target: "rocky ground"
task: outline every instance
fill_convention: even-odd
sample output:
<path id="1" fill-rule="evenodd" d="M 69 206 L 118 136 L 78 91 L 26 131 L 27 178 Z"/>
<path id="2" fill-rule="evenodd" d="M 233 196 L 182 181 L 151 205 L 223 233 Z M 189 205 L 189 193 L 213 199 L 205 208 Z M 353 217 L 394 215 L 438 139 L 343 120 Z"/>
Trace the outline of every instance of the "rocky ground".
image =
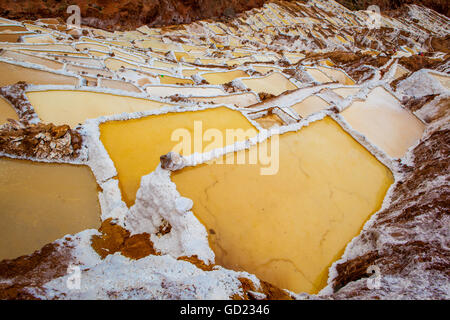
<path id="1" fill-rule="evenodd" d="M 396 184 L 393 191 L 390 206 L 378 213 L 374 221 L 347 249 L 350 259 L 336 265 L 337 274 L 332 283 L 335 292 L 331 297 L 339 299 L 425 299 L 449 299 L 450 251 L 449 247 L 450 203 L 449 199 L 450 165 L 450 101 L 448 96 L 439 96 L 426 103 L 417 100 L 415 104 L 410 101 L 406 105 L 419 114 L 428 125 L 428 129 L 421 141 L 410 153 L 410 161 L 401 164 L 400 172 L 402 177 Z M 381 284 L 379 289 L 372 290 L 367 287 L 367 268 L 374 265 L 380 266 Z M 359 251 L 362 247 L 364 254 L 352 255 L 352 250 Z"/>
<path id="2" fill-rule="evenodd" d="M 52 159 L 68 160 L 77 158 L 82 145 L 82 137 L 76 130 L 72 130 L 68 125 L 57 126 L 53 124 L 44 124 L 40 122 L 35 123 L 36 115 L 24 93 L 27 87 L 27 83 L 19 83 L 14 85 L 0 88 L 0 94 L 11 103 L 19 116 L 19 121 L 10 119 L 8 123 L 0 127 L 0 153 L 4 153 L 21 158 Z"/>
<path id="3" fill-rule="evenodd" d="M 206 19 L 225 19 L 243 11 L 261 7 L 268 0 L 166 0 L 162 1 L 152 0 L 140 0 L 136 1 L 122 0 L 115 1 L 99 0 L 77 0 L 73 1 L 51 0 L 32 0 L 19 2 L 11 0 L 0 1 L 0 16 L 12 19 L 26 19 L 35 20 L 41 18 L 60 18 L 65 21 L 70 15 L 66 11 L 68 6 L 77 5 L 81 8 L 82 23 L 88 26 L 110 30 L 133 30 L 143 25 L 154 26 L 161 26 L 190 23 L 197 20 Z M 384 11 L 392 11 L 392 15 L 397 15 L 403 10 L 397 10 L 404 4 L 422 4 L 442 14 L 449 16 L 450 12 L 448 1 L 444 0 L 429 0 L 425 1 L 409 0 L 398 1 L 386 0 L 373 0 L 369 1 L 351 0 L 342 0 L 338 1 L 352 10 L 363 10 L 372 4 L 378 5 Z"/>

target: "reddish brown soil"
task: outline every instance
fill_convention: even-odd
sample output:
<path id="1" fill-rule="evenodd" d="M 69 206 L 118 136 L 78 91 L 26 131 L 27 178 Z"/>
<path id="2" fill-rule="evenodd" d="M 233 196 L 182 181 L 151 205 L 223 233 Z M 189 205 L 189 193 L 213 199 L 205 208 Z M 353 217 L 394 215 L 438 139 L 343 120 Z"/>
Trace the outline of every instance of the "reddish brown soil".
<path id="1" fill-rule="evenodd" d="M 41 18 L 59 17 L 65 21 L 70 16 L 66 12 L 68 5 L 77 5 L 81 8 L 82 24 L 94 27 L 111 30 L 131 30 L 143 25 L 160 26 L 190 23 L 196 20 L 230 16 L 257 7 L 261 7 L 266 0 L 138 0 L 118 0 L 114 1 L 102 0 L 75 0 L 71 1 L 51 0 L 35 0 L 23 1 L 5 0 L 0 2 L 0 16 L 12 19 L 33 20 Z"/>
<path id="2" fill-rule="evenodd" d="M 374 57 L 369 54 L 347 52 L 345 51 L 334 51 L 327 53 L 307 53 L 305 59 L 317 62 L 328 58 L 334 62 L 338 67 L 343 69 L 351 78 L 357 82 L 368 80 L 374 75 L 374 70 L 370 66 L 377 68 L 380 68 L 388 62 L 390 58 L 388 57 Z"/>
<path id="3" fill-rule="evenodd" d="M 150 239 L 150 235 L 147 233 L 138 234 L 130 236 L 130 232 L 117 224 L 113 223 L 111 219 L 104 220 L 99 230 L 102 235 L 94 235 L 91 240 L 91 244 L 93 248 L 101 257 L 103 259 L 110 254 L 113 254 L 119 252 L 123 255 L 131 259 L 141 259 L 151 254 L 156 256 L 160 254 L 154 249 L 153 244 Z"/>
<path id="4" fill-rule="evenodd" d="M 55 243 L 48 244 L 41 249 L 30 255 L 24 256 L 11 260 L 4 260 L 0 262 L 0 280 L 5 280 L 0 282 L 0 299 L 5 300 L 17 299 L 24 300 L 37 299 L 34 295 L 27 291 L 27 287 L 33 287 L 37 292 L 41 291 L 41 286 L 47 282 L 67 274 L 67 269 L 72 258 L 71 251 L 70 238 L 66 238 L 67 242 L 62 246 Z"/>
<path id="5" fill-rule="evenodd" d="M 261 101 L 263 101 L 271 99 L 277 96 L 274 95 L 269 93 L 263 92 L 262 92 L 258 94 Z"/>
<path id="6" fill-rule="evenodd" d="M 193 264 L 199 268 L 205 271 L 212 271 L 215 265 L 213 264 L 208 264 L 210 265 L 205 264 L 202 260 L 199 259 L 197 255 L 196 255 L 188 257 L 186 256 L 179 257 L 177 260 L 180 260 L 189 262 Z"/>
<path id="7" fill-rule="evenodd" d="M 231 297 L 234 300 L 257 300 L 258 298 L 257 294 L 263 294 L 266 296 L 264 300 L 293 300 L 293 298 L 284 290 L 278 288 L 267 282 L 260 280 L 261 288 L 257 289 L 253 282 L 250 279 L 241 277 L 237 279 L 241 282 L 241 287 L 244 293 L 241 295 L 236 294 Z"/>
<path id="8" fill-rule="evenodd" d="M 423 56 L 415 55 L 407 57 L 403 57 L 399 60 L 399 64 L 403 65 L 406 68 L 410 71 L 413 72 L 423 69 L 436 69 L 446 61 L 435 60 Z M 449 58 L 447 54 L 447 58 L 446 60 L 447 62 Z M 450 48 L 446 49 L 449 50 Z"/>

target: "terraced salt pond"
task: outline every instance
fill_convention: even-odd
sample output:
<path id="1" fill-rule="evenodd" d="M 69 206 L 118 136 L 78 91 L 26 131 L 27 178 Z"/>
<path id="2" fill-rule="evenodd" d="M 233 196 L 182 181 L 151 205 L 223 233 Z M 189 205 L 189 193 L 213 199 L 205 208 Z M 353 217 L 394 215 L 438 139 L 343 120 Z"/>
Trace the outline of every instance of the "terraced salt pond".
<path id="1" fill-rule="evenodd" d="M 347 76 L 343 71 L 335 69 L 323 67 L 318 67 L 326 76 L 344 85 L 353 85 L 355 84 L 354 80 Z"/>
<path id="2" fill-rule="evenodd" d="M 43 70 L 27 68 L 19 65 L 7 63 L 0 60 L 0 86 L 12 85 L 20 81 L 24 81 L 29 84 L 44 85 L 72 85 L 74 86 L 79 84 L 79 80 L 78 78 L 61 74 L 44 71 Z"/>
<path id="3" fill-rule="evenodd" d="M 319 83 L 326 83 L 333 82 L 333 80 L 321 71 L 317 69 L 311 68 L 306 68 L 306 69 L 308 73 L 313 79 L 315 81 Z"/>
<path id="4" fill-rule="evenodd" d="M 279 95 L 288 90 L 293 90 L 298 88 L 283 75 L 277 72 L 274 72 L 264 77 L 247 79 L 242 79 L 242 81 L 246 86 L 252 90 L 257 93 L 267 93 L 275 95 Z"/>
<path id="5" fill-rule="evenodd" d="M 167 106 L 171 106 L 171 104 L 154 101 L 146 99 L 132 97 L 98 92 L 67 90 L 50 90 L 46 91 L 35 91 L 27 92 L 26 95 L 39 117 L 43 122 L 52 123 L 56 125 L 68 124 L 72 129 L 80 123 L 84 123 L 87 119 L 96 118 L 103 116 L 118 114 L 125 112 L 130 113 L 134 112 L 158 109 Z"/>
<path id="6" fill-rule="evenodd" d="M 56 70 L 62 70 L 64 66 L 64 64 L 59 62 L 50 60 L 51 59 L 46 59 L 39 57 L 14 51 L 10 51 L 4 50 L 6 51 L 0 52 L 0 57 L 5 58 L 13 59 L 19 61 L 27 62 L 40 65 L 44 67 Z"/>
<path id="7" fill-rule="evenodd" d="M 173 95 L 190 96 L 197 96 L 208 97 L 218 95 L 223 95 L 226 93 L 222 89 L 214 87 L 191 87 L 160 85 L 150 85 L 146 87 L 147 93 L 151 96 L 165 97 Z"/>
<path id="8" fill-rule="evenodd" d="M 43 247 L 44 245 L 62 237 L 67 234 L 73 234 L 89 228 L 98 228 L 100 224 L 100 208 L 97 195 L 97 183 L 89 167 L 78 165 L 39 163 L 23 160 L 0 158 L 0 178 L 2 182 L 0 186 L 0 260 L 16 258 L 21 255 L 28 254 Z"/>
<path id="9" fill-rule="evenodd" d="M 234 94 L 218 96 L 208 97 L 192 97 L 188 99 L 190 100 L 200 102 L 211 102 L 215 104 L 227 104 L 234 105 L 238 107 L 247 107 L 258 103 L 258 99 L 256 95 L 252 93 L 243 93 L 239 94 Z"/>
<path id="10" fill-rule="evenodd" d="M 275 126 L 282 126 L 285 124 L 284 123 L 278 115 L 274 114 L 269 114 L 255 120 L 261 127 L 265 129 L 269 129 Z"/>
<path id="11" fill-rule="evenodd" d="M 11 104 L 6 100 L 4 98 L 0 97 L 0 125 L 1 125 L 7 122 L 7 119 L 11 119 L 18 120 L 18 116 Z"/>
<path id="12" fill-rule="evenodd" d="M 418 118 L 409 111 L 401 106 L 400 102 L 391 94 L 382 87 L 376 87 L 370 93 L 365 101 L 354 101 L 351 106 L 345 109 L 341 114 L 350 125 L 356 130 L 366 136 L 368 140 L 380 148 L 390 156 L 396 158 L 401 158 L 411 146 L 419 140 L 423 133 L 425 126 Z"/>
<path id="13" fill-rule="evenodd" d="M 232 81 L 238 78 L 244 77 L 248 77 L 247 73 L 241 70 L 235 70 L 233 71 L 222 72 L 212 73 L 205 73 L 201 75 L 203 78 L 211 84 L 215 85 L 224 84 Z"/>
<path id="14" fill-rule="evenodd" d="M 203 148 L 201 142 L 202 132 L 206 135 L 210 133 L 220 134 L 225 138 L 227 129 L 236 129 L 251 130 L 250 138 L 258 133 L 253 125 L 240 112 L 224 107 L 215 108 L 192 112 L 186 112 L 170 113 L 123 121 L 111 121 L 100 124 L 100 138 L 116 168 L 123 199 L 128 206 L 134 204 L 137 190 L 140 184 L 141 177 L 153 171 L 160 162 L 160 156 L 172 151 L 180 142 L 181 136 L 172 138 L 172 134 L 181 128 L 186 135 L 186 141 L 190 142 L 190 147 L 183 150 L 175 150 L 185 156 L 189 155 L 195 152 L 201 153 L 225 146 L 226 141 L 216 141 L 222 143 L 215 147 L 212 140 L 205 142 Z M 244 141 L 248 136 L 237 137 L 236 141 Z M 194 135 L 194 127 L 197 131 Z"/>
<path id="15" fill-rule="evenodd" d="M 316 293 L 325 286 L 330 265 L 341 256 L 347 243 L 360 232 L 363 225 L 371 215 L 379 209 L 387 190 L 393 181 L 392 173 L 330 118 L 325 118 L 295 132 L 284 133 L 279 139 L 279 171 L 273 175 L 261 175 L 260 169 L 267 167 L 268 163 L 227 165 L 214 163 L 185 168 L 172 174 L 172 179 L 181 195 L 194 201 L 193 211 L 209 232 L 209 243 L 216 255 L 216 263 L 228 268 L 247 271 L 282 288 L 286 288 L 296 292 Z M 248 159 L 249 153 L 255 146 L 244 154 Z M 269 150 L 274 142 L 269 140 Z"/>
<path id="16" fill-rule="evenodd" d="M 314 113 L 327 108 L 329 107 L 329 105 L 326 101 L 321 98 L 317 96 L 312 95 L 302 101 L 291 106 L 292 109 L 296 111 L 299 115 L 305 118 Z"/>
<path id="17" fill-rule="evenodd" d="M 349 96 L 356 95 L 360 90 L 360 88 L 358 87 L 353 87 L 355 88 L 349 87 L 345 87 L 341 88 L 333 89 L 332 91 L 340 96 L 344 98 L 346 98 Z"/>

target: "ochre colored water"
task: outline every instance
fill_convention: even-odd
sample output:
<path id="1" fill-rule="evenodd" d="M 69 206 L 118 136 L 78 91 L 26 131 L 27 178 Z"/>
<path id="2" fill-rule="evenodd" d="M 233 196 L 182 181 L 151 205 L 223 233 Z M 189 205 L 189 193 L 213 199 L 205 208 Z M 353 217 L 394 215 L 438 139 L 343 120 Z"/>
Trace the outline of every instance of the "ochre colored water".
<path id="1" fill-rule="evenodd" d="M 0 33 L 0 42 L 10 42 L 14 43 L 18 42 L 21 37 L 22 36 L 29 35 L 33 33 L 11 33 L 7 32 L 9 33 Z"/>
<path id="2" fill-rule="evenodd" d="M 0 125 L 1 125 L 7 122 L 7 119 L 11 119 L 18 120 L 18 116 L 11 104 L 6 100 L 4 98 L 0 97 Z"/>
<path id="3" fill-rule="evenodd" d="M 0 224 L 0 260 L 14 258 L 22 255 L 29 254 L 41 248 L 46 244 L 62 237 L 67 234 L 73 234 L 89 228 L 98 228 L 100 224 L 100 207 L 98 201 L 96 180 L 88 166 L 61 164 L 38 163 L 25 160 L 16 160 L 4 158 L 0 158 Z"/>
<path id="4" fill-rule="evenodd" d="M 260 169 L 269 167 L 261 159 L 257 165 L 245 164 L 228 165 L 213 163 L 186 168 L 172 174 L 172 179 L 181 195 L 194 201 L 193 211 L 209 232 L 209 243 L 216 255 L 216 263 L 235 270 L 244 270 L 276 285 L 297 292 L 316 293 L 326 285 L 328 270 L 332 263 L 340 257 L 349 241 L 358 234 L 369 217 L 378 210 L 389 187 L 393 182 L 392 173 L 371 154 L 349 135 L 333 120 L 327 117 L 295 132 L 285 133 L 279 137 L 279 171 L 273 175 L 261 175 Z M 247 158 L 256 146 L 245 152 Z M 268 149 L 275 143 L 271 140 Z"/>
<path id="5" fill-rule="evenodd" d="M 100 138 L 103 143 L 117 170 L 122 196 L 127 205 L 130 206 L 134 204 L 141 177 L 155 170 L 160 161 L 160 156 L 174 150 L 174 147 L 181 142 L 178 138 L 171 139 L 173 133 L 180 129 L 189 135 L 186 139 L 190 142 L 191 148 L 183 150 L 175 150 L 185 156 L 190 155 L 193 151 L 201 153 L 215 149 L 209 148 L 212 141 L 204 141 L 202 149 L 195 141 L 200 141 L 195 137 L 201 137 L 202 133 L 207 134 L 207 129 L 216 129 L 225 137 L 226 129 L 236 129 L 251 130 L 250 138 L 258 133 L 253 125 L 239 112 L 223 107 L 199 111 L 163 114 L 125 121 L 110 121 L 100 125 Z M 202 132 L 196 131 L 198 135 L 194 135 L 194 127 L 197 122 L 202 128 Z M 224 138 L 220 140 L 222 147 L 226 146 Z M 246 137 L 241 137 L 236 140 L 241 142 Z"/>
<path id="6" fill-rule="evenodd" d="M 170 106 L 170 104 L 144 99 L 104 93 L 83 91 L 58 90 L 42 91 L 27 92 L 26 94 L 29 100 L 39 117 L 44 122 L 58 125 L 67 124 L 73 128 L 80 123 L 84 123 L 88 119 L 96 118 L 103 116 L 118 114 L 125 112 L 129 113 L 134 112 L 158 109 L 164 106 Z"/>
<path id="7" fill-rule="evenodd" d="M 392 157 L 399 158 L 405 154 L 408 148 L 412 146 L 422 136 L 425 126 L 418 118 L 405 108 L 403 108 L 398 100 L 382 87 L 377 87 L 370 93 L 365 101 L 356 101 L 341 113 L 347 122 L 356 130 L 366 136 L 368 140 Z"/>
<path id="8" fill-rule="evenodd" d="M 165 75 L 160 75 L 159 77 L 161 85 L 162 84 L 189 84 L 193 85 L 194 83 L 194 81 L 190 79 L 179 78 Z"/>

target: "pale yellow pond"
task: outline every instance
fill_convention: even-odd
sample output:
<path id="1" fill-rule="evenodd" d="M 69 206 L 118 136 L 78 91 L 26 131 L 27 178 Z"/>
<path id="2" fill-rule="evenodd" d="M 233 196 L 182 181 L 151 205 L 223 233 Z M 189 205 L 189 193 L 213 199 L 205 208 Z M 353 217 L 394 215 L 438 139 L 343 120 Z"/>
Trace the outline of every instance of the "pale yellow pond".
<path id="1" fill-rule="evenodd" d="M 317 67 L 325 74 L 330 78 L 344 85 L 354 85 L 355 83 L 353 79 L 346 75 L 343 71 L 335 69 L 323 67 Z"/>
<path id="2" fill-rule="evenodd" d="M 9 58 L 18 61 L 28 62 L 31 63 L 41 65 L 44 67 L 57 70 L 61 70 L 64 66 L 64 64 L 60 62 L 55 61 L 27 54 L 22 53 L 17 51 L 12 51 L 6 50 L 2 52 L 1 51 L 0 56 L 4 58 Z"/>
<path id="3" fill-rule="evenodd" d="M 296 104 L 290 107 L 293 109 L 301 116 L 305 118 L 314 113 L 327 108 L 329 107 L 329 105 L 326 101 L 321 98 L 313 95 Z"/>
<path id="4" fill-rule="evenodd" d="M 224 84 L 232 81 L 238 78 L 244 77 L 248 77 L 247 73 L 241 70 L 235 70 L 233 71 L 222 72 L 210 73 L 205 73 L 201 75 L 203 78 L 211 84 L 216 85 Z"/>
<path id="5" fill-rule="evenodd" d="M 333 80 L 322 72 L 320 70 L 312 68 L 306 68 L 307 72 L 310 74 L 314 81 L 318 82 L 319 83 L 324 83 L 333 82 Z"/>
<path id="6" fill-rule="evenodd" d="M 234 94 L 218 96 L 208 97 L 193 97 L 188 99 L 200 102 L 211 102 L 215 104 L 229 104 L 234 105 L 238 107 L 248 107 L 257 103 L 258 103 L 258 97 L 253 93 L 244 93 L 240 94 Z"/>
<path id="7" fill-rule="evenodd" d="M 297 292 L 316 293 L 326 285 L 328 269 L 342 254 L 349 241 L 358 234 L 369 217 L 379 209 L 386 193 L 393 180 L 392 173 L 329 117 L 294 132 L 284 133 L 279 139 L 279 161 L 279 171 L 272 175 L 261 175 L 261 168 L 267 168 L 270 161 L 259 156 L 258 164 L 208 164 L 185 168 L 172 174 L 172 179 L 181 195 L 194 201 L 193 211 L 209 232 L 209 243 L 216 255 L 215 263 L 234 270 L 244 270 L 276 285 Z M 244 152 L 247 159 L 257 146 Z M 268 147 L 269 150 L 276 145 L 272 137 Z M 276 152 L 272 152 L 272 163 L 276 162 Z M 230 154 L 228 158 L 236 155 Z"/>
<path id="8" fill-rule="evenodd" d="M 47 244 L 62 237 L 67 234 L 74 234 L 83 230 L 93 228 L 97 229 L 100 224 L 100 208 L 98 200 L 97 183 L 89 167 L 77 165 L 40 163 L 23 160 L 0 158 L 0 178 L 2 182 L 0 186 L 0 260 L 15 258 L 19 256 L 32 253 Z"/>
<path id="9" fill-rule="evenodd" d="M 186 140 L 190 142 L 191 148 L 177 151 L 186 156 L 191 154 L 195 151 L 200 153 L 212 150 L 207 148 L 212 142 L 204 141 L 204 149 L 196 137 L 202 137 L 203 133 L 207 134 L 207 129 L 212 129 L 222 134 L 225 140 L 227 129 L 251 129 L 251 136 L 255 136 L 257 132 L 253 125 L 239 112 L 223 107 L 199 111 L 171 113 L 124 121 L 110 121 L 100 125 L 101 139 L 118 172 L 119 183 L 122 193 L 123 200 L 130 206 L 134 204 L 137 191 L 140 185 L 141 177 L 155 170 L 160 161 L 160 156 L 172 151 L 174 147 L 180 143 L 179 138 L 170 139 L 175 132 L 188 133 Z M 226 141 L 222 141 L 222 146 L 217 147 L 224 147 Z M 244 140 L 245 136 L 236 140 L 238 141 Z M 196 132 L 194 137 L 194 127 Z"/>
<path id="10" fill-rule="evenodd" d="M 0 86 L 12 85 L 20 81 L 24 81 L 29 84 L 42 85 L 78 85 L 79 79 L 75 77 L 68 76 L 55 73 L 48 72 L 36 69 L 27 68 L 22 66 L 8 63 L 0 61 Z"/>
<path id="11" fill-rule="evenodd" d="M 171 104 L 140 98 L 96 92 L 64 90 L 50 90 L 48 91 L 41 91 L 27 92 L 26 95 L 41 120 L 47 123 L 53 123 L 57 125 L 67 124 L 73 128 L 80 123 L 84 123 L 87 119 L 91 119 L 109 115 L 119 114 L 124 112 L 128 113 L 158 109 L 167 106 L 171 106 Z"/>
<path id="12" fill-rule="evenodd" d="M 11 119 L 18 120 L 18 116 L 13 107 L 9 102 L 0 96 L 0 125 L 6 123 L 8 118 Z"/>
<path id="13" fill-rule="evenodd" d="M 293 90 L 298 88 L 290 80 L 280 73 L 275 72 L 263 77 L 259 78 L 247 79 L 243 79 L 242 81 L 246 86 L 252 90 L 257 93 L 267 93 L 275 95 L 279 95 L 288 90 Z"/>
<path id="14" fill-rule="evenodd" d="M 350 88 L 352 87 L 346 88 L 345 87 L 341 88 L 333 89 L 332 91 L 344 98 L 347 98 L 348 96 L 355 95 L 360 91 L 360 88 L 358 87 Z"/>
<path id="15" fill-rule="evenodd" d="M 264 129 L 269 129 L 275 126 L 282 126 L 285 124 L 284 123 L 278 115 L 274 114 L 269 114 L 257 119 L 254 120 Z"/>
<path id="16" fill-rule="evenodd" d="M 370 93 L 365 101 L 356 101 L 349 107 L 344 110 L 341 114 L 350 125 L 354 129 L 366 136 L 368 140 L 392 157 L 397 158 L 403 157 L 409 147 L 410 147 L 420 139 L 423 133 L 425 126 L 417 117 L 408 110 L 403 107 L 397 99 L 382 87 L 376 87 Z"/>
<path id="17" fill-rule="evenodd" d="M 115 80 L 107 79 L 102 78 L 100 82 L 99 86 L 107 88 L 132 92 L 138 93 L 142 93 L 142 91 L 137 87 L 134 84 L 127 82 L 119 80 Z"/>

